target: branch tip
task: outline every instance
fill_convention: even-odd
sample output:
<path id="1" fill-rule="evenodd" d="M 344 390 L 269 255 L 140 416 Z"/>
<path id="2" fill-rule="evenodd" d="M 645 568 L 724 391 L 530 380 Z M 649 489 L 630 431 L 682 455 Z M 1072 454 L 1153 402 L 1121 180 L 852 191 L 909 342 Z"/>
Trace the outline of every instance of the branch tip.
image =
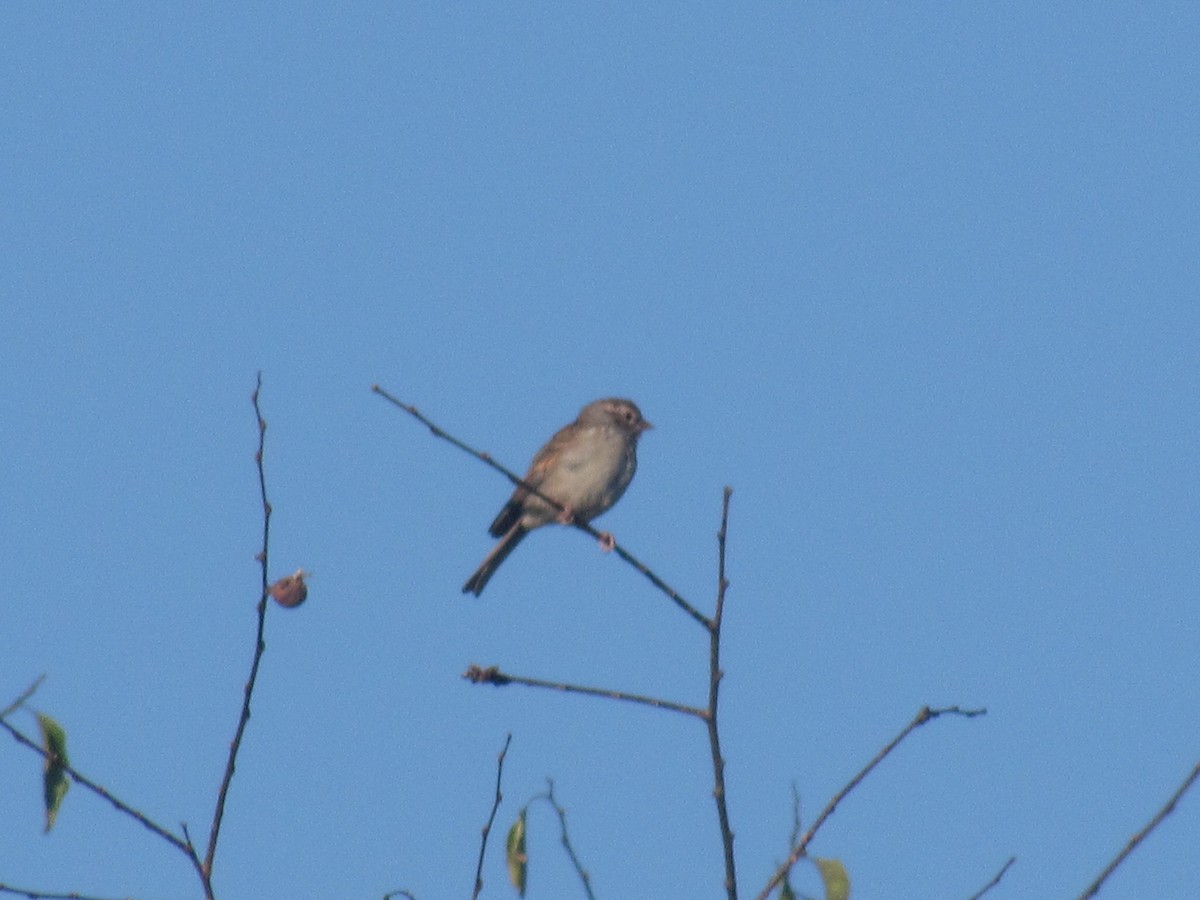
<path id="1" fill-rule="evenodd" d="M 461 677 L 475 684 L 492 684 L 498 686 L 506 685 L 511 682 L 511 678 L 500 671 L 497 666 L 482 667 L 471 663 Z"/>

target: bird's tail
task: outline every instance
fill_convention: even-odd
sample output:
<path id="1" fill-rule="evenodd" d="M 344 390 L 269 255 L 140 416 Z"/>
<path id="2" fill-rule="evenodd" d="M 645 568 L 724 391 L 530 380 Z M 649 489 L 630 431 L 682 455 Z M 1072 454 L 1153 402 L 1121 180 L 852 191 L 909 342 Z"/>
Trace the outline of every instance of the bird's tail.
<path id="1" fill-rule="evenodd" d="M 462 593 L 470 593 L 479 596 L 495 571 L 527 534 L 528 530 L 518 520 L 504 535 L 462 587 Z"/>

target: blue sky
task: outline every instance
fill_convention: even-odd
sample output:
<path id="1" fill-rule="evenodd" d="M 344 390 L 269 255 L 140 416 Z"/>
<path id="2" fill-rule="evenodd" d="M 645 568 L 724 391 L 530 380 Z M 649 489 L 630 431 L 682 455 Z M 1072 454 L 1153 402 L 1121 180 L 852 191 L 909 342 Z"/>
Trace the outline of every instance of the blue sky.
<path id="1" fill-rule="evenodd" d="M 752 897 L 786 853 L 794 782 L 805 821 L 923 705 L 986 706 L 984 719 L 942 719 L 917 732 L 843 804 L 811 849 L 845 862 L 858 898 L 971 896 L 1014 854 L 997 897 L 1075 897 L 1200 759 L 1197 451 L 1200 315 L 1200 7 L 1103 2 L 1090 4 L 770 4 L 734 11 L 717 4 L 300 4 L 287 7 L 9 4 L 0 13 L 0 241 L 0 422 L 1 698 L 48 674 L 33 703 L 65 725 L 74 764 L 156 819 L 205 835 L 252 650 L 260 528 L 250 391 L 263 370 L 274 575 L 315 569 L 307 605 L 268 613 L 266 654 L 217 858 L 218 897 L 375 897 L 404 886 L 423 900 L 468 896 L 500 747 L 511 730 L 502 825 L 553 776 L 578 850 L 601 898 L 721 897 L 722 867 L 704 728 L 679 716 L 576 697 L 463 684 L 467 664 L 702 703 L 706 676 L 705 634 L 629 569 L 571 529 L 545 529 L 525 542 L 477 601 L 458 589 L 491 545 L 486 531 L 508 485 L 370 393 L 376 382 L 518 470 L 550 434 L 596 396 L 632 396 L 652 422 L 632 488 L 600 523 L 700 608 L 712 609 L 721 487 L 732 485 L 722 722 L 742 894 Z M 77 786 L 50 836 L 42 836 L 37 759 L 0 739 L 0 882 L 136 899 L 198 896 L 185 858 Z M 1200 893 L 1200 797 L 1191 795 L 1109 883 L 1104 898 L 1187 897 Z M 530 898 L 580 896 L 545 808 L 530 814 Z M 509 897 L 498 841 L 485 867 L 486 897 Z"/>

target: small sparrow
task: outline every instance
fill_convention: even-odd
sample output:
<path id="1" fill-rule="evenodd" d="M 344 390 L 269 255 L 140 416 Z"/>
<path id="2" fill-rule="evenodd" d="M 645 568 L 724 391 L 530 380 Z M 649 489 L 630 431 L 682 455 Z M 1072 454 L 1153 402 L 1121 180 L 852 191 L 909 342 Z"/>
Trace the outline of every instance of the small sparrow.
<path id="1" fill-rule="evenodd" d="M 535 456 L 523 480 L 564 507 L 561 511 L 522 487 L 518 487 L 490 526 L 489 533 L 501 539 L 463 586 L 463 592 L 479 596 L 494 572 L 531 530 L 554 521 L 567 525 L 575 521 L 586 523 L 609 509 L 621 498 L 636 472 L 636 446 L 641 433 L 652 427 L 632 401 L 618 398 L 596 400 L 584 407 L 575 421 L 558 431 Z M 601 546 L 610 551 L 616 542 L 607 533 L 601 540 Z"/>

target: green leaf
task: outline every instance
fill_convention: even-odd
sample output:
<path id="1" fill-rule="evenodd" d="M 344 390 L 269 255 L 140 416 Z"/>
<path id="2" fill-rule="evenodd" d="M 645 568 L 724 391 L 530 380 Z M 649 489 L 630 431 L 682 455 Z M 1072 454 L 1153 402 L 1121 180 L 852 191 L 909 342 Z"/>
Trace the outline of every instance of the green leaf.
<path id="1" fill-rule="evenodd" d="M 796 895 L 791 885 L 789 880 L 785 879 L 779 893 L 779 900 L 796 900 Z"/>
<path id="2" fill-rule="evenodd" d="M 825 900 L 848 900 L 850 893 L 850 881 L 844 866 L 837 860 L 812 857 L 813 861 L 819 869 L 825 888 Z"/>
<path id="3" fill-rule="evenodd" d="M 48 832 L 53 826 L 60 806 L 70 785 L 65 769 L 69 764 L 66 752 L 66 731 L 53 719 L 42 714 L 37 714 L 43 740 L 43 747 L 49 755 L 45 760 L 43 785 L 46 820 L 44 831 Z"/>
<path id="4" fill-rule="evenodd" d="M 520 897 L 524 897 L 526 888 L 527 868 L 526 841 L 526 812 L 523 808 L 518 818 L 511 827 L 507 835 L 506 848 L 506 860 L 510 881 L 517 890 Z"/>

